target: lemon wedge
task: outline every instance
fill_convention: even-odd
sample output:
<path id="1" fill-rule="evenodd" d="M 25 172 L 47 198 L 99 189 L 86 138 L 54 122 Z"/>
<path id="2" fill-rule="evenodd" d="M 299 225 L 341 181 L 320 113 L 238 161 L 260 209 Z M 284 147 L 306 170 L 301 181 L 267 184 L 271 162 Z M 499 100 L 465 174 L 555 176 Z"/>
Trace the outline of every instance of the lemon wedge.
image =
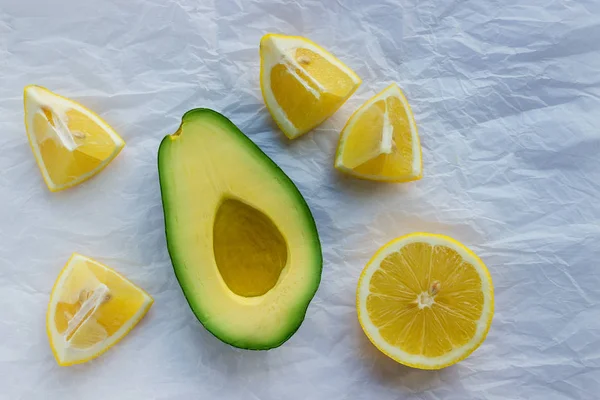
<path id="1" fill-rule="evenodd" d="M 83 106 L 69 99 L 65 98 L 39 86 L 30 85 L 24 89 L 25 125 L 30 145 L 47 186 L 53 192 L 62 190 L 78 184 L 97 174 L 113 160 L 123 148 L 125 143 L 104 120 Z"/>
<path id="2" fill-rule="evenodd" d="M 382 352 L 399 363 L 420 369 L 438 369 L 454 364 L 467 357 L 484 341 L 491 324 L 494 307 L 492 279 L 485 265 L 474 253 L 458 242 L 445 236 L 422 233 L 416 233 L 396 239 L 382 247 L 369 262 L 360 276 L 357 292 L 358 319 L 364 331 L 372 343 Z"/>
<path id="3" fill-rule="evenodd" d="M 260 78 L 261 89 L 266 106 L 277 124 L 287 137 L 292 139 L 310 131 L 332 115 L 352 94 L 359 87 L 361 80 L 356 74 L 333 55 L 313 42 L 303 37 L 274 34 L 266 34 L 260 41 L 260 59 L 261 63 Z"/>
<path id="4" fill-rule="evenodd" d="M 377 181 L 404 182 L 417 180 L 422 177 L 422 159 L 420 142 L 416 125 L 413 115 L 407 100 L 397 84 L 392 84 L 362 105 L 350 118 L 341 133 L 335 161 L 335 168 L 358 178 Z"/>
<path id="5" fill-rule="evenodd" d="M 97 357 L 106 351 L 121 339 L 142 319 L 153 303 L 153 299 L 144 291 L 113 270 L 91 259 L 74 253 L 59 275 L 52 291 L 48 308 L 46 325 L 51 348 L 59 365 L 64 366 L 82 363 Z"/>

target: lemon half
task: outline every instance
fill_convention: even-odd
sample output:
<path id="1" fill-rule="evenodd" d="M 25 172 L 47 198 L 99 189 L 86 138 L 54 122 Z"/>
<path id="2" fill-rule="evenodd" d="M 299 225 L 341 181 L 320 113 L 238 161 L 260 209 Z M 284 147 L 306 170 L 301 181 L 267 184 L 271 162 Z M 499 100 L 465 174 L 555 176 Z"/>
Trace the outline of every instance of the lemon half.
<path id="1" fill-rule="evenodd" d="M 360 276 L 357 292 L 358 319 L 364 331 L 372 343 L 386 355 L 398 362 L 412 367 L 424 369 L 439 369 L 454 364 L 467 357 L 484 341 L 491 324 L 494 308 L 492 279 L 485 265 L 474 253 L 458 242 L 445 236 L 422 233 L 416 233 L 396 239 L 382 247 L 369 262 Z"/>

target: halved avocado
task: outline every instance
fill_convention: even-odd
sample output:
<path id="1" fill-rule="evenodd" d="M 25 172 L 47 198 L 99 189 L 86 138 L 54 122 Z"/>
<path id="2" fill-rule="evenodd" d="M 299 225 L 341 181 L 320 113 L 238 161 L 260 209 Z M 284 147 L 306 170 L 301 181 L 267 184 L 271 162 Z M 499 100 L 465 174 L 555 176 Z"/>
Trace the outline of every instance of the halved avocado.
<path id="1" fill-rule="evenodd" d="M 177 132 L 164 138 L 159 149 L 158 161 L 168 249 L 176 275 L 191 308 L 201 323 L 215 336 L 224 342 L 239 348 L 261 350 L 278 347 L 293 335 L 302 323 L 308 306 L 320 283 L 322 264 L 321 246 L 313 217 L 303 197 L 288 176 L 226 117 L 210 109 L 195 109 L 186 113 Z"/>

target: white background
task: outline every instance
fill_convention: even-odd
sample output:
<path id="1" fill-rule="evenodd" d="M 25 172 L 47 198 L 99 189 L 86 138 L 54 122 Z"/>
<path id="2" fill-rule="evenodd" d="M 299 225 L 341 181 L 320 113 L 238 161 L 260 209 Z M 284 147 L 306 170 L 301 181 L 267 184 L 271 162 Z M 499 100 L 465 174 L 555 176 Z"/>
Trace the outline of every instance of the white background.
<path id="1" fill-rule="evenodd" d="M 600 161 L 600 2 L 593 0 L 429 0 L 379 1 L 143 0 L 103 1 L 60 0 L 0 0 L 0 399 L 382 399 L 597 399 L 600 392 Z M 298 333 L 281 348 L 267 352 L 235 350 L 209 335 L 191 314 L 174 276 L 166 249 L 156 161 L 158 144 L 163 136 L 175 131 L 184 112 L 195 107 L 211 107 L 225 114 L 285 170 L 305 195 L 317 221 L 325 254 L 322 284 Z M 496 312 L 487 341 L 468 360 L 439 372 L 413 370 L 394 363 L 376 351 L 362 333 L 355 315 L 355 287 L 360 271 L 373 253 L 387 241 L 413 230 L 449 234 L 475 250 L 489 266 L 496 288 Z M 45 314 L 51 288 L 60 269 L 74 250 L 103 261 L 149 291 L 157 301 L 148 315 L 122 342 L 96 361 L 78 367 L 58 368 L 49 349 L 45 329 Z M 305 137 L 289 143 L 274 126 L 260 95 L 258 45 L 262 35 L 269 32 L 305 35 L 332 51 L 363 78 L 364 84 L 334 117 Z M 37 83 L 82 103 L 102 115 L 128 142 L 122 154 L 99 176 L 67 192 L 52 194 L 46 189 L 28 146 L 23 123 L 22 88 Z M 337 174 L 331 166 L 339 132 L 352 110 L 393 81 L 404 89 L 415 113 L 423 144 L 424 180 L 412 184 L 388 185 L 357 181 Z"/>

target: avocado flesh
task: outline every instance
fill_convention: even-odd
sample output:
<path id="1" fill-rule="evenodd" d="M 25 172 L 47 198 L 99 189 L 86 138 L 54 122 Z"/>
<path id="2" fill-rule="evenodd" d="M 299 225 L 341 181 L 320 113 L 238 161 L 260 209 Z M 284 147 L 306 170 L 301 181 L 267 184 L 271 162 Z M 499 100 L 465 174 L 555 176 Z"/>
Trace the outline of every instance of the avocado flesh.
<path id="1" fill-rule="evenodd" d="M 168 248 L 177 278 L 193 312 L 204 326 L 219 339 L 236 347 L 257 350 L 278 347 L 291 337 L 303 321 L 308 305 L 319 285 L 322 267 L 321 247 L 313 217 L 300 192 L 283 171 L 229 120 L 217 112 L 207 109 L 194 109 L 185 114 L 178 132 L 164 138 L 160 146 L 158 160 Z"/>

